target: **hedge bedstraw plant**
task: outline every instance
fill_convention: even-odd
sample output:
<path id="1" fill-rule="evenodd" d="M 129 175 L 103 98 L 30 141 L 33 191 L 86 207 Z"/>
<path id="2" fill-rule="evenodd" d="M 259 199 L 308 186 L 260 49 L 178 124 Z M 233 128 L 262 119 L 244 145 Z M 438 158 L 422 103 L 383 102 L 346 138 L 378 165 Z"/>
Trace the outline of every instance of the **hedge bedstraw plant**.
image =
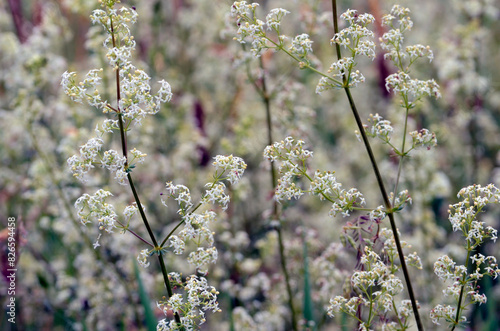
<path id="1" fill-rule="evenodd" d="M 394 214 L 401 211 L 411 198 L 407 189 L 397 193 L 405 159 L 415 149 L 424 147 L 428 149 L 437 145 L 436 134 L 424 128 L 416 131 L 408 132 L 408 120 L 410 112 L 424 96 L 440 98 L 439 86 L 433 79 L 425 81 L 412 78 L 409 70 L 419 58 L 434 59 L 430 47 L 419 44 L 404 46 L 404 34 L 413 27 L 409 9 L 398 5 L 393 6 L 389 14 L 382 16 L 382 25 L 388 29 L 379 40 L 381 48 L 385 51 L 384 59 L 392 62 L 397 71 L 385 78 L 385 88 L 399 97 L 401 106 L 404 110 L 404 126 L 399 148 L 390 138 L 394 130 L 390 122 L 379 115 L 370 115 L 369 125 L 364 125 L 350 90 L 364 82 L 366 77 L 356 68 L 358 56 L 365 56 L 373 60 L 376 56 L 374 34 L 368 27 L 376 20 L 371 14 L 360 14 L 355 10 L 349 9 L 339 16 L 349 25 L 339 32 L 336 3 L 332 0 L 334 33 L 331 43 L 335 47 L 337 58 L 325 73 L 317 69 L 316 62 L 310 59 L 313 41 L 304 33 L 291 38 L 281 32 L 281 20 L 291 12 L 280 7 L 269 11 L 264 21 L 258 18 L 257 10 L 260 4 L 243 1 L 234 2 L 230 12 L 236 20 L 237 30 L 235 39 L 241 43 L 251 42 L 251 54 L 258 58 L 267 50 L 284 53 L 296 61 L 301 69 L 307 69 L 321 76 L 316 88 L 318 94 L 330 90 L 344 90 L 357 125 L 356 135 L 364 145 L 379 187 L 383 205 L 368 209 L 363 194 L 354 188 L 344 190 L 331 171 L 310 172 L 308 164 L 314 153 L 304 148 L 305 141 L 291 137 L 269 145 L 264 152 L 264 157 L 270 161 L 279 164 L 279 177 L 274 196 L 276 201 L 284 202 L 293 198 L 298 199 L 306 193 L 316 196 L 331 203 L 330 216 L 336 216 L 339 212 L 346 218 L 353 211 L 369 212 L 367 219 L 379 225 L 385 217 L 389 217 L 390 229 L 378 230 L 377 238 L 386 238 L 380 255 L 371 249 L 374 243 L 369 243 L 363 250 L 361 260 L 362 269 L 353 273 L 351 280 L 352 298 L 337 296 L 331 299 L 328 313 L 332 318 L 335 313 L 341 311 L 357 320 L 359 329 L 366 330 L 377 324 L 377 317 L 384 328 L 403 330 L 410 328 L 409 317 L 413 312 L 418 330 L 424 329 L 407 264 L 422 269 L 420 259 L 416 253 L 405 254 L 403 248 L 409 245 L 400 239 Z M 454 224 L 464 224 L 462 230 L 468 239 L 471 235 L 469 231 L 475 227 L 476 242 L 467 241 L 467 260 L 472 259 L 479 266 L 484 263 L 490 263 L 483 272 L 477 271 L 475 276 L 467 275 L 467 268 L 459 268 L 452 292 L 457 298 L 457 308 L 438 306 L 432 310 L 431 315 L 433 323 L 444 317 L 454 328 L 462 319 L 464 290 L 471 295 L 471 302 L 481 303 L 487 300 L 474 289 L 475 282 L 485 274 L 495 277 L 499 274 L 495 258 L 478 255 L 471 256 L 471 251 L 489 237 L 496 239 L 496 230 L 489 227 L 485 229 L 474 220 L 476 213 L 465 217 L 460 204 L 454 206 L 459 212 L 450 213 L 450 221 Z M 394 189 L 390 194 L 387 190 L 368 137 L 377 138 L 390 147 L 399 160 Z M 441 279 L 453 279 L 455 262 L 437 263 L 435 270 Z M 492 184 L 485 189 L 477 188 L 488 197 L 478 206 L 478 213 L 484 204 L 498 201 L 498 190 Z M 403 300 L 399 306 L 394 298 L 405 288 L 395 273 L 401 268 L 410 300 Z M 469 209 L 472 203 L 470 195 L 477 196 L 473 186 L 462 190 L 459 196 L 469 196 L 464 202 Z M 307 179 L 310 188 L 305 189 L 300 183 L 301 178 Z M 342 57 L 341 47 L 347 51 L 348 56 Z M 412 139 L 409 147 L 407 141 L 408 135 Z M 394 318 L 387 315 L 392 310 Z M 460 227 L 453 225 L 455 231 Z"/>
<path id="2" fill-rule="evenodd" d="M 136 45 L 129 26 L 136 22 L 138 15 L 135 8 L 115 8 L 119 0 L 102 0 L 100 9 L 94 10 L 91 16 L 92 23 L 102 25 L 107 36 L 104 42 L 110 67 L 115 72 L 116 94 L 114 103 L 102 99 L 99 87 L 103 68 L 89 70 L 82 82 L 76 83 L 76 72 L 64 72 L 61 83 L 66 94 L 75 102 L 90 105 L 112 116 L 96 127 L 97 137 L 92 138 L 80 148 L 80 153 L 69 158 L 67 163 L 74 176 L 85 183 L 88 172 L 97 165 L 114 173 L 115 179 L 119 184 L 130 187 L 134 202 L 124 208 L 123 216 L 119 217 L 109 200 L 114 194 L 101 188 L 93 194 L 84 194 L 76 201 L 75 206 L 82 224 L 95 223 L 103 233 L 111 233 L 117 229 L 131 234 L 148 246 L 139 253 L 137 260 L 142 267 L 149 267 L 148 258 L 153 255 L 157 256 L 167 294 L 157 304 L 166 314 L 173 313 L 174 320 L 162 319 L 157 326 L 157 330 L 189 330 L 205 322 L 205 311 L 218 312 L 217 291 L 213 286 L 209 286 L 206 277 L 207 265 L 217 260 L 217 250 L 214 245 L 214 234 L 210 229 L 211 223 L 216 221 L 217 215 L 212 205 L 220 206 L 223 211 L 228 207 L 229 199 L 224 181 L 235 184 L 239 181 L 246 167 L 245 163 L 240 157 L 219 155 L 214 158 L 215 173 L 212 180 L 205 185 L 206 190 L 197 204 L 192 201 L 190 191 L 186 186 L 167 182 L 162 202 L 166 207 L 169 197 L 176 201 L 180 218 L 171 232 L 161 240 L 151 227 L 132 176 L 137 164 L 143 163 L 147 155 L 134 148 L 130 150 L 127 141 L 127 136 L 146 116 L 158 113 L 164 103 L 170 101 L 172 94 L 170 85 L 164 80 L 159 82 L 160 87 L 155 95 L 151 93 L 150 77 L 131 63 L 132 52 Z M 181 254 L 185 251 L 187 242 L 193 242 L 198 249 L 189 253 L 187 261 L 196 268 L 197 273 L 184 278 L 177 272 L 168 272 L 164 257 L 167 253 Z M 104 135 L 119 131 L 121 152 L 111 149 L 103 151 Z M 150 240 L 143 237 L 132 219 L 138 213 Z M 94 244 L 94 248 L 100 247 L 100 234 Z M 173 293 L 176 288 L 182 289 L 185 293 Z"/>

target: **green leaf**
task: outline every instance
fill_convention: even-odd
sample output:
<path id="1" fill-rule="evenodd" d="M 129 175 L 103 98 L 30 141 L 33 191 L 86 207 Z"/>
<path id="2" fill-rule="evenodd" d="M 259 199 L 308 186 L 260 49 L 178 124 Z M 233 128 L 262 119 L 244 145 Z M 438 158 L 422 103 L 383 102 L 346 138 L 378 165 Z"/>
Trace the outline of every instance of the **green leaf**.
<path id="1" fill-rule="evenodd" d="M 137 263 L 134 258 L 134 273 L 138 283 L 139 291 L 139 295 L 142 305 L 144 309 L 145 318 L 147 329 L 149 331 L 156 331 L 157 321 L 151 308 L 150 303 L 150 299 L 147 292 L 143 282 L 142 281 Z"/>
<path id="2" fill-rule="evenodd" d="M 135 164 L 131 164 L 130 166 L 129 164 L 126 170 L 126 173 L 131 173 L 136 166 Z"/>

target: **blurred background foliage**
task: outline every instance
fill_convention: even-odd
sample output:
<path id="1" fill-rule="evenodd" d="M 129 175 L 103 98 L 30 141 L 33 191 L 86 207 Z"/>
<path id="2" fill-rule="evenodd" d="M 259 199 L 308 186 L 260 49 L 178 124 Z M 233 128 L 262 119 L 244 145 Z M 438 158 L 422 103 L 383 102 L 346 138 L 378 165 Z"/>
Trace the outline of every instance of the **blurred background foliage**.
<path id="1" fill-rule="evenodd" d="M 301 138 L 314 153 L 311 169 L 334 170 L 345 187 L 356 187 L 365 194 L 369 207 L 382 204 L 363 146 L 354 136 L 355 124 L 343 93 L 314 93 L 319 76 L 301 70 L 283 54 L 266 53 L 260 62 L 248 57 L 243 46 L 232 40 L 235 30 L 229 15 L 231 2 L 226 0 L 129 0 L 122 5 L 135 6 L 140 18 L 132 30 L 138 45 L 135 54 L 136 66 L 147 71 L 154 82 L 165 79 L 172 85 L 174 97 L 154 118 L 146 118 L 128 143 L 148 154 L 147 162 L 134 170 L 139 191 L 156 232 L 164 237 L 176 223 L 177 213 L 162 206 L 159 196 L 166 181 L 187 185 L 198 197 L 210 173 L 211 158 L 220 153 L 242 156 L 249 165 L 243 181 L 232 190 L 232 204 L 215 229 L 220 262 L 211 267 L 208 279 L 220 292 L 221 313 L 209 316 L 204 330 L 286 330 L 290 328 L 285 287 L 280 269 L 276 235 L 269 221 L 272 205 L 271 177 L 261 154 L 267 143 L 266 109 L 251 83 L 260 84 L 263 75 L 272 94 L 273 139 L 280 140 L 289 135 Z M 106 65 L 102 45 L 102 27 L 91 26 L 88 16 L 99 4 L 92 0 L 1 0 L 0 5 L 0 162 L 0 205 L 1 225 L 7 224 L 7 217 L 16 217 L 18 234 L 17 330 L 128 330 L 153 329 L 162 315 L 155 302 L 164 294 L 161 275 L 153 264 L 149 269 L 136 271 L 134 260 L 143 246 L 129 234 L 103 235 L 100 248 L 92 249 L 99 230 L 79 225 L 72 203 L 83 193 L 93 193 L 97 187 L 112 189 L 117 211 L 133 201 L 129 191 L 116 185 L 106 172 L 95 169 L 91 181 L 82 187 L 66 170 L 66 161 L 92 134 L 92 130 L 106 116 L 88 107 L 73 103 L 60 90 L 60 76 L 65 70 L 83 73 L 93 68 L 105 67 L 104 85 L 111 101 L 114 91 L 112 72 Z M 421 257 L 425 270 L 411 272 L 427 327 L 432 330 L 427 311 L 442 300 L 442 284 L 433 276 L 432 267 L 436 257 L 447 253 L 463 263 L 462 239 L 454 235 L 447 220 L 447 205 L 455 203 L 457 190 L 472 183 L 500 185 L 500 158 L 499 5 L 498 1 L 401 1 L 397 3 L 410 7 L 415 25 L 406 43 L 430 44 L 436 57 L 431 64 L 422 62 L 413 73 L 419 79 L 435 78 L 442 87 L 442 99 L 426 100 L 411 112 L 410 125 L 412 130 L 425 127 L 437 133 L 438 145 L 434 150 L 416 152 L 405 162 L 401 189 L 409 189 L 414 203 L 398 215 L 398 225 L 403 237 Z M 332 296 L 341 294 L 357 262 L 355 249 L 344 239 L 373 233 L 359 233 L 346 227 L 347 222 L 355 223 L 361 215 L 355 214 L 346 219 L 328 217 L 329 206 L 309 198 L 283 205 L 285 247 L 296 302 L 303 324 L 313 319 L 320 330 L 351 330 L 353 326 L 341 316 L 327 319 L 325 307 Z M 331 1 L 315 0 L 277 1 L 259 1 L 262 18 L 271 8 L 283 7 L 289 10 L 283 29 L 288 35 L 309 32 L 318 66 L 326 69 L 333 62 Z M 359 61 L 358 65 L 368 80 L 352 92 L 364 117 L 379 113 L 401 129 L 405 114 L 385 88 L 384 78 L 396 70 L 379 54 L 374 61 Z M 496 330 L 500 313 L 498 281 L 489 281 L 481 286 L 488 296 L 488 304 L 469 309 L 469 330 Z M 396 2 L 382 0 L 339 1 L 340 12 L 350 8 L 372 13 L 378 20 Z M 386 144 L 372 143 L 389 187 L 394 186 L 398 163 Z M 6 232 L 0 232 L 2 269 L 1 302 L 6 299 Z M 167 268 L 187 274 L 194 272 L 183 257 L 167 256 Z M 483 217 L 488 224 L 499 228 L 499 209 L 491 208 Z M 482 248 L 485 253 L 499 253 L 493 244 Z M 134 218 L 132 227 L 142 232 L 140 220 Z M 0 328 L 10 327 L 2 313 Z M 375 24 L 376 37 L 382 36 L 383 28 Z M 120 141 L 108 139 L 107 146 L 118 146 Z"/>

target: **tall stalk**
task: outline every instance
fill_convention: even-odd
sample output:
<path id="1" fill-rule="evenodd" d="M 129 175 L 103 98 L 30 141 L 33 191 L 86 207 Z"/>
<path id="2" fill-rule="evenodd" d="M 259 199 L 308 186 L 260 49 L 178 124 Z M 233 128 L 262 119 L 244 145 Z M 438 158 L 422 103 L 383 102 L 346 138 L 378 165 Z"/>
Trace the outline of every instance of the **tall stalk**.
<path id="1" fill-rule="evenodd" d="M 127 178 L 138 209 L 142 220 L 146 228 L 157 255 L 169 299 L 173 294 L 172 288 L 168 277 L 168 273 L 163 258 L 161 248 L 158 244 L 156 237 L 154 234 L 148 221 L 132 178 L 131 172 L 127 170 Z M 116 95 L 117 103 L 115 111 L 117 112 L 121 140 L 122 152 L 125 159 L 124 167 L 128 170 L 127 143 L 123 115 L 119 104 L 121 99 L 120 88 L 120 83 L 119 68 L 117 65 L 116 70 Z M 113 47 L 116 47 L 115 34 L 112 19 L 110 24 L 111 28 L 111 34 Z M 177 324 L 181 326 L 181 320 L 179 314 L 175 311 L 174 317 Z"/>
<path id="2" fill-rule="evenodd" d="M 282 222 L 278 202 L 273 198 L 273 210 L 271 218 L 274 220 L 279 221 L 279 225 L 275 227 L 275 229 L 278 235 L 278 241 L 282 272 L 285 278 L 286 287 L 288 296 L 288 303 L 291 314 L 292 330 L 298 331 L 296 311 L 293 300 L 293 294 L 286 260 L 283 236 L 282 233 Z M 259 57 L 259 64 L 263 73 L 261 78 L 262 88 L 255 84 L 253 85 L 259 94 L 265 106 L 266 114 L 267 133 L 268 143 L 269 146 L 273 144 L 272 124 L 271 107 L 271 96 L 267 88 L 265 70 L 262 57 Z M 278 184 L 276 171 L 274 163 L 271 161 L 270 168 L 270 172 L 273 190 L 274 192 Z"/>
<path id="3" fill-rule="evenodd" d="M 343 77 L 343 87 L 350 105 L 354 117 L 367 152 L 381 193 L 390 223 L 404 276 L 411 303 L 418 329 L 420 331 L 424 330 L 420 316 L 412 285 L 406 264 L 404 255 L 396 226 L 393 207 L 384 184 L 382 176 L 379 170 L 377 162 L 375 158 L 358 111 L 348 85 L 347 78 L 344 74 Z M 336 0 L 332 0 L 332 9 L 335 34 L 339 32 Z M 338 59 L 342 59 L 340 45 L 336 42 L 336 51 Z"/>
<path id="4" fill-rule="evenodd" d="M 454 323 L 450 331 L 454 331 L 457 325 L 459 325 L 459 322 L 462 310 L 463 310 L 462 303 L 467 282 L 467 273 L 465 273 L 462 277 L 461 281 L 462 283 L 461 288 L 460 286 L 460 291 L 457 308 L 456 313 L 456 315 Z M 466 271 L 468 269 L 471 253 L 474 248 L 470 247 L 470 243 L 468 240 L 467 245 L 467 257 L 465 261 L 465 267 Z"/>

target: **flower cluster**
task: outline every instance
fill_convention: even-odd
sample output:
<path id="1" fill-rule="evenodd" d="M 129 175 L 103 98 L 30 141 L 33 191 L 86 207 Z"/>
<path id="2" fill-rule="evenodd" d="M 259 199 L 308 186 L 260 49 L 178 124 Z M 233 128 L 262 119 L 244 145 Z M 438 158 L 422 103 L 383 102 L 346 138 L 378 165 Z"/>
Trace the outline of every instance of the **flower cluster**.
<path id="1" fill-rule="evenodd" d="M 188 211 L 193 205 L 189 188 L 183 185 L 179 184 L 180 185 L 175 185 L 171 182 L 167 182 L 165 187 L 166 193 L 167 198 L 172 198 L 176 201 L 179 206 L 178 214 L 186 216 Z M 163 199 L 163 193 L 162 195 L 162 204 L 167 207 L 166 200 Z"/>
<path id="2" fill-rule="evenodd" d="M 122 86 L 123 96 L 119 102 L 119 108 L 123 113 L 124 117 L 131 122 L 135 120 L 135 124 L 140 124 L 142 119 L 148 114 L 156 114 L 160 109 L 161 104 L 170 101 L 172 94 L 170 85 L 165 80 L 159 81 L 161 85 L 156 95 L 152 96 L 150 93 L 150 77 L 143 71 L 132 66 L 128 66 L 121 71 L 122 75 Z M 144 108 L 140 106 L 144 104 Z"/>
<path id="3" fill-rule="evenodd" d="M 266 19 L 266 26 L 267 24 L 269 30 L 274 30 L 279 35 L 280 31 L 281 19 L 282 21 L 283 17 L 290 13 L 290 12 L 282 8 L 277 8 L 273 9 L 267 14 Z"/>
<path id="4" fill-rule="evenodd" d="M 451 257 L 444 255 L 438 258 L 434 265 L 434 271 L 440 280 L 452 283 L 442 292 L 446 296 L 451 296 L 457 304 L 457 308 L 449 305 L 439 305 L 430 311 L 430 317 L 435 324 L 439 324 L 439 320 L 443 319 L 452 325 L 466 321 L 466 317 L 462 315 L 467 306 L 472 303 L 484 304 L 487 300 L 486 295 L 479 293 L 478 281 L 485 276 L 496 278 L 500 275 L 500 270 L 495 257 L 478 253 L 470 256 L 474 249 L 489 239 L 496 241 L 497 237 L 497 230 L 478 221 L 477 217 L 486 205 L 493 203 L 499 203 L 500 191 L 492 183 L 484 187 L 477 185 L 468 186 L 460 190 L 458 194 L 463 200 L 456 204 L 450 206 L 449 218 L 454 231 L 461 231 L 466 241 L 467 260 L 464 265 L 458 265 Z M 469 266 L 469 260 L 473 262 Z M 468 299 L 468 303 L 462 302 Z"/>
<path id="5" fill-rule="evenodd" d="M 436 134 L 424 128 L 418 131 L 413 131 L 409 133 L 412 138 L 412 148 L 415 148 L 424 147 L 428 150 L 429 150 L 437 145 L 437 141 Z"/>
<path id="6" fill-rule="evenodd" d="M 215 204 L 219 204 L 223 210 L 227 209 L 231 197 L 226 192 L 226 186 L 221 180 L 227 180 L 233 185 L 239 182 L 247 166 L 243 159 L 232 155 L 227 156 L 217 155 L 213 164 L 215 171 L 214 180 L 206 184 L 207 189 L 200 202 L 194 209 L 190 189 L 183 185 L 175 185 L 171 182 L 166 183 L 166 194 L 167 198 L 173 198 L 177 203 L 179 207 L 178 213 L 182 216 L 183 228 L 177 235 L 171 235 L 169 238 L 169 245 L 173 250 L 175 254 L 179 255 L 184 252 L 188 241 L 193 242 L 198 248 L 194 251 L 190 252 L 187 259 L 188 263 L 195 266 L 200 273 L 205 274 L 207 273 L 206 265 L 216 263 L 218 256 L 218 252 L 214 244 L 214 234 L 211 229 L 211 225 L 216 219 L 216 213 L 212 210 L 207 210 L 201 213 L 194 212 L 202 205 Z M 166 200 L 162 199 L 162 203 L 167 206 Z M 208 247 L 201 246 L 205 243 Z"/>
<path id="7" fill-rule="evenodd" d="M 173 294 L 168 300 L 158 301 L 157 306 L 163 311 L 165 315 L 172 313 L 182 314 L 181 321 L 181 325 L 179 325 L 173 320 L 162 319 L 157 326 L 157 331 L 178 330 L 193 330 L 197 325 L 201 325 L 206 321 L 205 316 L 205 311 L 220 312 L 217 296 L 219 293 L 214 287 L 210 286 L 205 278 L 192 275 L 186 278 L 185 282 L 182 281 L 180 275 L 176 273 L 170 273 L 169 278 L 174 287 L 182 289 L 187 295 L 186 299 L 179 293 Z"/>
<path id="8" fill-rule="evenodd" d="M 373 60 L 376 56 L 375 51 L 375 42 L 366 38 L 374 38 L 374 33 L 366 27 L 376 20 L 371 14 L 358 14 L 356 10 L 349 9 L 340 16 L 340 17 L 351 25 L 335 34 L 331 40 L 331 44 L 337 44 L 349 50 L 350 56 L 340 59 L 332 64 L 328 71 L 331 77 L 322 77 L 319 82 L 316 88 L 316 94 L 334 88 L 355 87 L 360 83 L 364 82 L 365 78 L 358 70 L 354 70 L 356 56 L 363 55 Z"/>
<path id="9" fill-rule="evenodd" d="M 231 10 L 231 15 L 236 18 L 236 23 L 238 27 L 236 34 L 237 35 L 234 39 L 244 44 L 246 40 L 250 40 L 252 44 L 251 51 L 255 57 L 260 57 L 265 49 L 285 50 L 284 45 L 285 40 L 290 38 L 282 34 L 280 30 L 281 26 L 281 20 L 290 12 L 282 8 L 276 8 L 271 10 L 266 16 L 266 23 L 256 17 L 256 8 L 260 5 L 256 3 L 249 4 L 245 1 L 238 1 L 233 3 Z M 293 38 L 292 39 L 287 52 L 303 65 L 310 62 L 307 59 L 308 54 L 312 53 L 312 42 L 307 34 L 303 33 Z M 273 40 L 266 32 L 266 30 L 273 30 L 278 36 Z"/>
<path id="10" fill-rule="evenodd" d="M 433 79 L 431 80 L 424 81 L 416 79 L 412 79 L 409 74 L 402 71 L 397 71 L 399 72 L 389 75 L 386 79 L 386 89 L 395 93 L 398 93 L 407 98 L 407 100 L 410 96 L 413 101 L 408 101 L 409 105 L 413 105 L 416 101 L 420 99 L 424 96 L 432 96 L 438 98 L 440 97 L 439 86 Z"/>
<path id="11" fill-rule="evenodd" d="M 419 44 L 403 47 L 404 33 L 412 28 L 413 24 L 409 15 L 410 9 L 394 4 L 389 14 L 383 16 L 382 21 L 382 25 L 391 28 L 380 39 L 382 49 L 386 51 L 384 58 L 393 61 L 394 65 L 398 68 L 398 72 L 390 75 L 386 79 L 386 89 L 398 93 L 404 98 L 406 108 L 411 108 L 418 100 L 424 96 L 440 97 L 439 86 L 433 79 L 425 81 L 411 78 L 409 74 L 410 67 L 417 59 L 425 57 L 432 61 L 433 57 L 433 53 L 429 46 L 424 46 Z"/>
<path id="12" fill-rule="evenodd" d="M 408 327 L 408 318 L 411 313 L 410 304 L 406 300 L 397 308 L 395 298 L 404 289 L 403 284 L 401 280 L 393 274 L 393 269 L 385 264 L 380 256 L 374 252 L 371 248 L 365 247 L 361 262 L 366 270 L 354 272 L 351 278 L 351 286 L 356 294 L 349 299 L 342 296 L 337 296 L 331 299 L 327 311 L 329 316 L 332 317 L 338 312 L 342 312 L 359 320 L 357 316 L 360 308 L 363 307 L 370 309 L 370 313 L 367 319 L 361 322 L 363 329 L 370 329 L 376 321 L 374 316 L 384 316 L 382 328 L 391 326 L 395 322 L 390 322 L 388 313 L 392 311 L 399 325 Z"/>
<path id="13" fill-rule="evenodd" d="M 247 166 L 243 159 L 232 155 L 217 155 L 213 163 L 212 163 L 216 170 L 215 176 L 218 177 L 222 180 L 227 179 L 232 185 L 239 182 Z M 227 174 L 227 177 L 221 177 L 225 174 Z"/>
<path id="14" fill-rule="evenodd" d="M 372 137 L 377 137 L 383 141 L 383 142 L 388 143 L 394 130 L 392 126 L 390 121 L 385 119 L 377 113 L 375 115 L 371 114 L 368 120 L 371 126 L 364 125 L 365 132 L 367 136 Z M 358 131 L 355 132 L 359 140 L 361 140 L 361 137 Z"/>
<path id="15" fill-rule="evenodd" d="M 284 200 L 290 200 L 292 197 L 296 199 L 300 198 L 304 194 L 303 190 L 294 183 L 294 177 L 300 177 L 306 174 L 305 164 L 306 160 L 312 157 L 313 152 L 303 148 L 304 141 L 295 139 L 291 137 L 287 137 L 284 141 L 274 143 L 274 144 L 265 148 L 264 153 L 265 158 L 272 162 L 279 161 L 279 172 L 281 177 L 278 181 L 274 197 L 278 202 Z"/>
<path id="16" fill-rule="evenodd" d="M 463 200 L 456 204 L 450 206 L 449 219 L 452 225 L 454 231 L 461 231 L 467 242 L 467 246 L 472 249 L 480 245 L 488 239 L 496 241 L 497 237 L 497 230 L 489 226 L 485 226 L 484 222 L 478 222 L 477 216 L 487 204 L 493 203 L 498 204 L 500 199 L 500 190 L 492 184 L 483 187 L 480 185 L 473 185 L 461 189 L 457 196 L 462 198 Z"/>
<path id="17" fill-rule="evenodd" d="M 114 178 L 121 185 L 127 185 L 127 173 L 132 171 L 136 164 L 127 165 L 127 159 L 115 150 L 108 150 L 102 153 L 100 153 L 103 143 L 102 138 L 92 138 L 84 145 L 80 147 L 80 156 L 74 155 L 67 160 L 67 164 L 74 177 L 78 178 L 81 182 L 86 182 L 87 180 L 85 176 L 96 164 L 116 174 Z M 146 155 L 135 149 L 129 151 L 132 156 L 131 161 L 135 161 L 139 163 L 143 162 Z"/>
<path id="18" fill-rule="evenodd" d="M 252 43 L 251 51 L 255 57 L 259 57 L 265 49 L 269 48 L 268 41 L 266 38 L 266 31 L 265 27 L 266 23 L 256 18 L 255 10 L 260 5 L 256 3 L 249 4 L 245 1 L 238 2 L 234 2 L 231 8 L 231 15 L 236 17 L 236 23 L 238 27 L 236 40 L 244 44 L 246 39 L 250 39 Z M 285 15 L 275 15 L 269 14 L 268 26 L 269 30 L 275 27 L 279 29 L 280 23 L 280 19 Z"/>
<path id="19" fill-rule="evenodd" d="M 134 39 L 131 35 L 129 25 L 135 23 L 137 19 L 137 12 L 130 8 L 123 7 L 118 10 L 113 8 L 114 0 L 108 3 L 102 3 L 103 9 L 94 10 L 91 19 L 94 24 L 100 23 L 108 34 L 104 43 L 107 53 L 108 62 L 114 70 L 118 71 L 121 92 L 117 108 L 111 107 L 108 102 L 103 100 L 97 88 L 101 80 L 99 76 L 103 69 L 93 69 L 88 72 L 84 81 L 77 84 L 75 80 L 76 72 L 65 72 L 62 76 L 61 85 L 65 93 L 74 101 L 82 103 L 84 99 L 92 106 L 107 112 L 112 111 L 123 115 L 124 119 L 128 121 L 127 126 L 131 123 L 140 124 L 142 119 L 148 114 L 155 114 L 159 111 L 162 104 L 167 102 L 172 98 L 171 86 L 164 80 L 159 81 L 160 87 L 156 94 L 151 95 L 150 78 L 145 71 L 137 68 L 130 62 L 131 56 L 136 44 Z M 117 125 L 107 125 L 103 131 L 108 132 L 112 129 L 118 129 Z"/>
<path id="20" fill-rule="evenodd" d="M 384 119 L 378 114 L 370 114 L 368 121 L 371 125 L 364 125 L 364 130 L 367 136 L 373 138 L 377 137 L 385 143 L 390 145 L 397 154 L 401 155 L 402 152 L 391 143 L 391 136 L 394 130 L 390 121 Z M 437 139 L 436 134 L 424 128 L 418 131 L 411 131 L 409 134 L 412 139 L 412 146 L 404 153 L 408 153 L 412 150 L 424 147 L 428 150 L 437 145 Z M 356 129 L 355 133 L 359 141 L 361 141 L 361 134 Z"/>
<path id="21" fill-rule="evenodd" d="M 226 187 L 224 183 L 220 182 L 215 184 L 211 183 L 207 183 L 206 186 L 207 188 L 206 193 L 203 197 L 202 203 L 210 203 L 214 204 L 216 203 L 222 206 L 222 209 L 225 210 L 228 208 L 230 197 L 225 193 Z"/>
<path id="22" fill-rule="evenodd" d="M 186 242 L 191 241 L 195 243 L 198 246 L 196 251 L 191 252 L 189 255 L 188 262 L 193 265 L 202 273 L 206 273 L 204 266 L 210 263 L 215 263 L 218 255 L 217 250 L 214 246 L 214 234 L 210 228 L 212 223 L 216 221 L 216 214 L 212 211 L 205 211 L 203 214 L 193 213 L 187 216 L 183 217 L 184 225 L 183 229 L 176 235 L 171 235 L 169 246 L 172 247 L 175 254 L 182 254 L 184 251 L 186 246 Z M 209 247 L 201 247 L 205 242 Z"/>
<path id="23" fill-rule="evenodd" d="M 432 309 L 431 310 L 429 314 L 430 317 L 432 322 L 437 325 L 440 325 L 439 320 L 442 319 L 447 319 L 445 320 L 451 323 L 454 323 L 456 314 L 456 307 L 453 307 L 449 305 L 443 305 L 439 304 Z M 461 316 L 458 323 L 462 323 L 467 321 L 467 320 L 466 316 Z"/>
<path id="24" fill-rule="evenodd" d="M 406 204 L 410 204 L 412 203 L 412 199 L 410 195 L 408 190 L 404 190 L 400 192 L 399 192 L 397 196 L 394 198 L 394 194 L 392 191 L 390 194 L 390 200 L 394 200 L 393 205 L 393 209 L 397 211 L 402 210 Z"/>
<path id="25" fill-rule="evenodd" d="M 115 130 L 119 130 L 119 124 L 118 120 L 108 119 L 107 119 L 102 122 L 100 127 L 98 123 L 96 126 L 95 131 L 101 138 L 105 133 L 112 133 L 114 129 Z"/>
<path id="26" fill-rule="evenodd" d="M 92 164 L 96 162 L 103 143 L 102 139 L 94 138 L 89 140 L 86 144 L 80 147 L 80 157 L 75 155 L 69 158 L 67 161 L 68 166 L 73 174 L 73 176 L 84 182 L 85 180 L 84 176 L 95 166 Z"/>
<path id="27" fill-rule="evenodd" d="M 149 267 L 150 263 L 147 260 L 151 253 L 148 249 L 143 249 L 137 257 L 137 261 L 140 266 L 144 268 L 145 268 Z"/>
<path id="28" fill-rule="evenodd" d="M 106 199 L 112 195 L 111 192 L 100 189 L 92 195 L 86 194 L 82 195 L 75 203 L 75 207 L 82 223 L 85 225 L 94 221 L 98 222 L 100 230 L 104 230 L 108 232 L 113 232 L 113 229 L 117 227 L 116 224 L 117 216 L 112 205 L 106 203 Z"/>
<path id="29" fill-rule="evenodd" d="M 358 55 L 364 55 L 371 59 L 375 59 L 375 44 L 373 41 L 364 39 L 365 38 L 374 38 L 374 32 L 370 30 L 366 27 L 376 21 L 372 14 L 358 14 L 356 10 L 349 9 L 341 15 L 340 18 L 348 22 L 350 26 L 335 34 L 331 40 L 332 44 L 338 44 L 349 50 L 352 58 Z"/>
<path id="30" fill-rule="evenodd" d="M 309 38 L 309 35 L 304 33 L 297 36 L 292 39 L 292 42 L 289 48 L 290 53 L 298 57 L 299 58 L 304 59 L 307 57 L 308 53 L 312 53 L 313 52 L 312 47 L 312 42 Z"/>
<path id="31" fill-rule="evenodd" d="M 341 188 L 342 184 L 337 182 L 336 178 L 332 172 L 322 172 L 317 170 L 312 177 L 306 172 L 308 171 L 306 161 L 313 156 L 313 152 L 303 148 L 304 141 L 295 139 L 291 137 L 287 137 L 284 141 L 277 142 L 265 148 L 264 157 L 272 162 L 277 162 L 279 165 L 279 172 L 281 176 L 277 185 L 274 198 L 279 202 L 293 198 L 298 199 L 306 192 L 318 197 L 322 200 L 328 200 L 333 204 L 329 215 L 333 217 L 340 213 L 344 216 L 349 216 L 351 212 L 354 208 L 366 204 L 362 194 L 355 187 L 347 190 Z M 295 178 L 301 178 L 306 177 L 310 182 L 309 190 L 305 190 L 299 187 L 295 182 Z"/>

